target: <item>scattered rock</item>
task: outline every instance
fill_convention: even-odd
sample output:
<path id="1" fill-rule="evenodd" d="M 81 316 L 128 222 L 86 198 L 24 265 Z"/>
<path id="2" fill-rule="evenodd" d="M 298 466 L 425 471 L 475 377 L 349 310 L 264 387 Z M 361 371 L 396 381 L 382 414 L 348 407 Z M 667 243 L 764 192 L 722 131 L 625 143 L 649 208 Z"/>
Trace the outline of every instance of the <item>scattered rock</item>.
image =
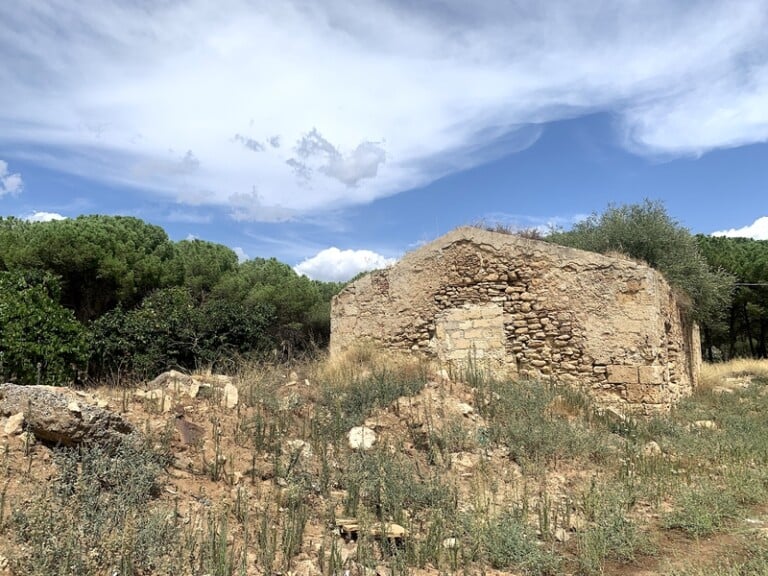
<path id="1" fill-rule="evenodd" d="M 554 535 L 555 541 L 563 543 L 569 541 L 571 537 L 570 533 L 561 527 L 555 530 Z"/>
<path id="2" fill-rule="evenodd" d="M 715 421 L 709 420 L 699 420 L 691 423 L 691 428 L 695 429 L 704 430 L 716 430 L 719 428 Z"/>
<path id="3" fill-rule="evenodd" d="M 191 471 L 194 465 L 192 459 L 186 456 L 182 455 L 178 455 L 174 457 L 171 465 L 175 468 L 179 470 L 187 471 Z"/>
<path id="4" fill-rule="evenodd" d="M 147 384 L 147 388 L 169 388 L 174 389 L 182 386 L 187 387 L 191 384 L 194 379 L 190 376 L 181 372 L 175 370 L 171 370 L 161 374 Z"/>
<path id="5" fill-rule="evenodd" d="M 134 392 L 134 397 L 140 399 L 144 399 L 157 402 L 158 408 L 161 412 L 166 413 L 170 412 L 174 404 L 174 400 L 170 391 L 162 389 L 153 389 L 148 391 L 138 390 Z"/>
<path id="6" fill-rule="evenodd" d="M 370 529 L 370 534 L 375 537 L 381 537 L 389 539 L 400 539 L 404 538 L 408 535 L 408 531 L 401 525 L 394 523 L 386 523 L 382 524 L 378 523 L 374 523 Z"/>
<path id="7" fill-rule="evenodd" d="M 28 448 L 35 445 L 35 436 L 31 432 L 25 431 L 18 435 L 18 439 L 25 448 Z"/>
<path id="8" fill-rule="evenodd" d="M 602 412 L 602 414 L 610 424 L 615 425 L 619 425 L 627 423 L 627 416 L 621 412 L 617 409 L 612 407 L 606 407 Z"/>
<path id="9" fill-rule="evenodd" d="M 466 403 L 460 402 L 456 406 L 460 414 L 466 417 L 470 417 L 474 412 L 474 408 L 470 405 Z"/>
<path id="10" fill-rule="evenodd" d="M 454 537 L 451 537 L 443 539 L 442 544 L 443 549 L 449 550 L 458 548 L 458 539 Z"/>
<path id="11" fill-rule="evenodd" d="M 480 461 L 480 456 L 481 455 L 469 452 L 459 452 L 450 454 L 450 459 L 452 466 L 464 469 L 471 469 L 476 467 Z"/>
<path id="12" fill-rule="evenodd" d="M 658 443 L 654 441 L 649 441 L 643 446 L 642 450 L 642 454 L 647 457 L 662 455 L 662 450 Z"/>
<path id="13" fill-rule="evenodd" d="M 193 381 L 189 386 L 187 390 L 187 393 L 190 398 L 196 398 L 199 392 L 201 386 L 199 382 L 198 382 L 194 380 Z"/>
<path id="14" fill-rule="evenodd" d="M 239 393 L 237 387 L 230 382 L 226 382 L 223 388 L 221 402 L 222 406 L 228 409 L 233 409 L 238 405 L 239 399 Z"/>
<path id="15" fill-rule="evenodd" d="M 408 530 L 396 523 L 387 523 L 375 522 L 368 526 L 367 531 L 370 536 L 377 538 L 400 540 L 408 536 Z M 337 518 L 336 525 L 340 535 L 344 537 L 347 541 L 356 539 L 361 527 L 357 519 L 353 518 Z"/>
<path id="16" fill-rule="evenodd" d="M 12 384 L 1 384 L 0 389 L 0 415 L 8 416 L 23 413 L 25 426 L 37 439 L 65 446 L 72 446 L 87 440 L 99 443 L 111 442 L 134 431 L 134 427 L 120 416 L 112 412 L 91 404 L 79 403 L 80 412 L 72 412 L 68 407 L 77 397 L 75 393 L 66 388 L 46 386 L 23 386 Z"/>
<path id="17" fill-rule="evenodd" d="M 292 572 L 294 576 L 320 576 L 322 573 L 320 569 L 314 561 L 310 559 L 303 560 L 294 561 Z"/>
<path id="18" fill-rule="evenodd" d="M 745 376 L 732 376 L 725 378 L 720 386 L 715 386 L 711 391 L 721 394 L 725 393 L 726 394 L 735 392 L 737 390 L 744 390 L 752 385 L 752 376 L 743 375 Z"/>
<path id="19" fill-rule="evenodd" d="M 78 414 L 82 412 L 80 406 L 77 401 L 72 401 L 67 405 L 67 409 L 71 412 Z"/>
<path id="20" fill-rule="evenodd" d="M 349 447 L 354 450 L 364 450 L 362 451 L 370 450 L 376 442 L 376 433 L 370 428 L 363 426 L 351 428 L 348 434 Z"/>
<path id="21" fill-rule="evenodd" d="M 5 425 L 4 430 L 5 434 L 9 436 L 15 436 L 20 434 L 23 432 L 24 424 L 24 412 L 19 412 L 9 417 Z"/>
<path id="22" fill-rule="evenodd" d="M 299 453 L 301 457 L 308 458 L 312 456 L 312 450 L 311 445 L 307 442 L 303 440 L 299 439 L 294 439 L 286 442 L 283 452 L 292 455 Z"/>
<path id="23" fill-rule="evenodd" d="M 147 384 L 148 388 L 153 390 L 164 389 L 178 395 L 185 394 L 192 398 L 196 398 L 202 387 L 210 388 L 212 384 L 200 382 L 200 379 L 209 380 L 223 386 L 232 380 L 228 376 L 209 375 L 204 375 L 197 377 L 185 374 L 175 370 L 171 370 L 161 374 Z"/>
<path id="24" fill-rule="evenodd" d="M 587 526 L 587 522 L 585 518 L 580 514 L 574 514 L 569 515 L 568 522 L 568 527 L 570 531 L 577 532 L 583 531 Z"/>

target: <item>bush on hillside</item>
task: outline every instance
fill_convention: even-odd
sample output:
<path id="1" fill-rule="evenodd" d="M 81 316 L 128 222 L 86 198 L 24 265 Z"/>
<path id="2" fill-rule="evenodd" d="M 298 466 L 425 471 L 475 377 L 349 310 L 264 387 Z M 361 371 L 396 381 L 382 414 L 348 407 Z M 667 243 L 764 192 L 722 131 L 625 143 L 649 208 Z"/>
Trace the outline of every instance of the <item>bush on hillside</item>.
<path id="1" fill-rule="evenodd" d="M 118 308 L 104 315 L 91 325 L 91 348 L 93 352 L 93 362 L 102 376 L 107 375 L 118 376 L 129 373 L 141 377 L 150 377 L 170 367 L 193 369 L 203 366 L 214 367 L 238 356 L 263 353 L 273 343 L 268 333 L 274 321 L 274 311 L 269 305 L 256 305 L 247 307 L 241 303 L 212 299 L 200 305 L 188 289 L 179 287 L 161 289 L 147 297 L 137 309 L 126 311 Z"/>

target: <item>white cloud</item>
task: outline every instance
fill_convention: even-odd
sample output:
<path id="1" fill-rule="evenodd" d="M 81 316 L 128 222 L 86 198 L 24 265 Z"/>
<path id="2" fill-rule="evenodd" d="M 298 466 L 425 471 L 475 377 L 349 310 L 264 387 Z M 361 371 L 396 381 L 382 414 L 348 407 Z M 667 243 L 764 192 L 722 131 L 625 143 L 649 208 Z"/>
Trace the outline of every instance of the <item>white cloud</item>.
<path id="1" fill-rule="evenodd" d="M 23 190 L 23 182 L 20 173 L 9 173 L 8 164 L 4 161 L 0 159 L 0 197 L 7 195 L 17 195 Z"/>
<path id="2" fill-rule="evenodd" d="M 234 247 L 233 250 L 237 256 L 238 257 L 238 261 L 242 263 L 243 262 L 249 259 L 248 255 L 242 247 Z"/>
<path id="3" fill-rule="evenodd" d="M 741 237 L 752 238 L 758 240 L 768 240 L 768 216 L 764 216 L 757 219 L 751 224 L 741 228 L 712 232 L 712 236 Z"/>
<path id="4" fill-rule="evenodd" d="M 512 2 L 361 0 L 353 11 L 341 0 L 262 2 L 229 0 L 225 10 L 205 0 L 146 2 L 40 0 L 0 4 L 0 148 L 59 170 L 162 194 L 187 204 L 227 206 L 234 219 L 275 221 L 302 217 L 311 212 L 368 202 L 533 145 L 547 122 L 598 112 L 611 113 L 628 148 L 642 154 L 697 155 L 714 149 L 768 141 L 768 11 L 763 0 L 697 0 L 692 4 L 664 0 Z M 13 173 L 0 191 L 21 190 L 21 177 Z"/>
<path id="5" fill-rule="evenodd" d="M 58 220 L 63 220 L 67 218 L 59 213 L 41 211 L 37 211 L 27 216 L 23 219 L 30 222 L 48 222 Z"/>
<path id="6" fill-rule="evenodd" d="M 369 250 L 341 250 L 335 247 L 331 247 L 321 251 L 314 256 L 303 261 L 293 268 L 297 273 L 313 279 L 325 281 L 345 281 L 350 279 L 361 272 L 388 267 L 395 263 L 396 259 L 387 257 Z"/>

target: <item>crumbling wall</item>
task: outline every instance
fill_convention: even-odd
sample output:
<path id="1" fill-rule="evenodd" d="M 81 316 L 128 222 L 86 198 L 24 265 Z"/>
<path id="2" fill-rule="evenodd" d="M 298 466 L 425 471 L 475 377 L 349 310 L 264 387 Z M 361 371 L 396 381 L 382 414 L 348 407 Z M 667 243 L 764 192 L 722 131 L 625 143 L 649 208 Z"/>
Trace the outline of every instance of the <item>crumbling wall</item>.
<path id="1" fill-rule="evenodd" d="M 697 326 L 685 323 L 671 289 L 659 273 L 646 266 L 627 259 L 612 258 L 543 242 L 471 228 L 461 228 L 410 254 L 392 268 L 370 274 L 350 285 L 334 299 L 331 322 L 331 354 L 366 339 L 393 349 L 407 350 L 434 358 L 455 371 L 465 369 L 469 362 L 506 376 L 544 379 L 589 389 L 601 403 L 627 410 L 649 412 L 664 410 L 690 392 L 697 379 L 700 362 Z"/>

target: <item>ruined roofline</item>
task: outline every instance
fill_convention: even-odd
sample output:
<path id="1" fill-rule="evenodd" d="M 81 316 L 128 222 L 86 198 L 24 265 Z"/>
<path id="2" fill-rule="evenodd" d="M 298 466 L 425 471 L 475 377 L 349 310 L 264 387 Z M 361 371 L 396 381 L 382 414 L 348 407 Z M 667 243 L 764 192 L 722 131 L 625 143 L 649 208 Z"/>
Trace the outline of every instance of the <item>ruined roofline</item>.
<path id="1" fill-rule="evenodd" d="M 608 255 L 558 244 L 544 240 L 538 240 L 525 237 L 519 235 L 493 231 L 470 225 L 466 225 L 457 228 L 445 234 L 417 249 L 405 255 L 402 260 L 406 260 L 410 256 L 443 249 L 458 241 L 472 241 L 480 245 L 486 245 L 496 250 L 528 248 L 554 254 L 559 254 L 568 258 L 591 261 L 597 264 L 611 264 L 617 262 L 628 263 L 639 267 L 653 269 L 648 264 L 618 253 Z"/>
<path id="2" fill-rule="evenodd" d="M 496 252 L 518 251 L 522 249 L 541 252 L 557 256 L 563 260 L 574 260 L 599 266 L 610 266 L 618 264 L 643 269 L 651 270 L 663 278 L 663 274 L 647 264 L 620 254 L 607 255 L 557 244 L 543 240 L 538 240 L 527 238 L 517 235 L 487 230 L 473 226 L 468 225 L 459 227 L 407 253 L 397 262 L 386 269 L 393 269 L 399 267 L 401 263 L 405 265 L 420 260 L 436 257 L 443 251 L 452 245 L 459 242 L 472 242 L 480 247 L 485 246 Z M 370 273 L 352 282 L 347 286 L 352 286 L 370 275 Z"/>

